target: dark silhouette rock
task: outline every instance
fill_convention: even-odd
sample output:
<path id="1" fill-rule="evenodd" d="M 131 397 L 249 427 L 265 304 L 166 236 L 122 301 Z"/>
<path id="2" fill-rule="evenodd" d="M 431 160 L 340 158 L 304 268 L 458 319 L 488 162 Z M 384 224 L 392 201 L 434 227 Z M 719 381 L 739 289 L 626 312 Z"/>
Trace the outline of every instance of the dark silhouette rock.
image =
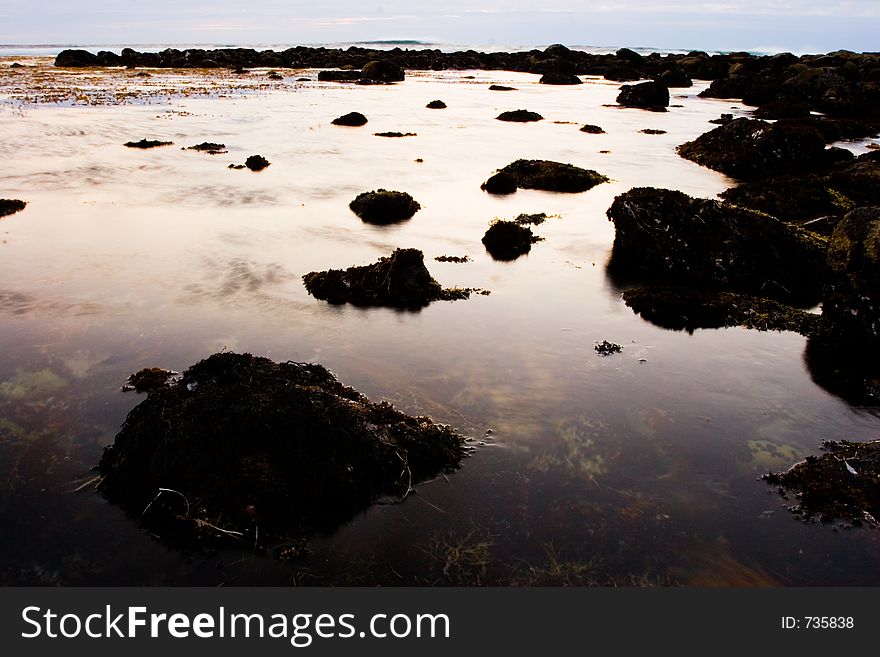
<path id="1" fill-rule="evenodd" d="M 252 155 L 247 158 L 245 162 L 245 166 L 252 171 L 260 171 L 266 168 L 270 165 L 270 162 L 260 155 Z"/>
<path id="2" fill-rule="evenodd" d="M 361 78 L 361 71 L 351 70 L 323 70 L 318 73 L 318 80 L 321 81 L 344 82 L 358 82 Z"/>
<path id="3" fill-rule="evenodd" d="M 692 198 L 680 192 L 653 188 L 636 188 L 615 198 L 607 213 L 616 228 L 612 268 L 644 274 L 656 280 L 767 297 L 793 304 L 817 302 L 829 274 L 825 258 L 825 241 L 820 237 L 784 223 L 770 216 L 711 200 Z"/>
<path id="4" fill-rule="evenodd" d="M 639 130 L 640 133 L 650 135 L 656 135 L 667 134 L 667 130 L 647 128 L 645 129 Z"/>
<path id="5" fill-rule="evenodd" d="M 688 88 L 693 86 L 693 82 L 684 70 L 677 68 L 673 68 L 664 70 L 655 80 L 669 88 Z"/>
<path id="6" fill-rule="evenodd" d="M 491 194 L 500 195 L 504 195 L 514 193 L 517 189 L 517 179 L 509 173 L 501 171 L 495 174 L 489 178 L 486 182 L 481 185 L 481 189 Z"/>
<path id="7" fill-rule="evenodd" d="M 778 99 L 763 105 L 753 111 L 753 118 L 774 120 L 781 119 L 798 119 L 810 116 L 810 109 L 808 105 L 801 102 L 782 99 Z"/>
<path id="8" fill-rule="evenodd" d="M 388 131 L 384 132 L 373 133 L 375 137 L 376 136 L 390 138 L 397 138 L 410 137 L 417 136 L 417 133 L 408 132 L 404 133 L 397 131 Z"/>
<path id="9" fill-rule="evenodd" d="M 4 217 L 21 211 L 26 207 L 27 202 L 16 199 L 0 199 L 0 217 Z"/>
<path id="10" fill-rule="evenodd" d="M 402 82 L 405 78 L 405 73 L 403 69 L 395 63 L 385 60 L 375 60 L 369 62 L 363 66 L 361 73 L 361 79 L 384 83 Z"/>
<path id="11" fill-rule="evenodd" d="M 512 91 L 517 89 L 513 87 L 503 85 L 499 85 L 493 84 L 488 87 L 489 90 L 496 91 Z"/>
<path id="12" fill-rule="evenodd" d="M 130 148 L 147 149 L 173 145 L 173 142 L 169 141 L 149 140 L 145 138 L 139 141 L 133 141 L 127 142 L 123 145 Z"/>
<path id="13" fill-rule="evenodd" d="M 485 183 L 482 188 L 491 193 L 510 193 L 505 191 L 492 191 L 492 189 L 509 189 L 512 180 L 517 188 L 534 189 L 549 191 L 575 193 L 586 191 L 597 185 L 608 181 L 608 178 L 592 170 L 583 169 L 574 165 L 544 160 L 517 160 L 502 169 Z M 502 174 L 506 174 L 502 179 L 497 177 Z"/>
<path id="14" fill-rule="evenodd" d="M 514 221 L 505 221 L 499 220 L 492 223 L 481 240 L 489 254 L 496 260 L 507 261 L 513 260 L 529 252 L 536 239 L 529 227 Z"/>
<path id="15" fill-rule="evenodd" d="M 202 143 L 189 147 L 185 150 L 194 150 L 211 154 L 221 154 L 226 153 L 226 145 L 222 143 L 206 142 L 202 142 Z"/>
<path id="16" fill-rule="evenodd" d="M 523 109 L 516 110 L 503 112 L 496 117 L 497 120 L 512 122 L 534 122 L 542 120 L 544 117 L 537 113 Z"/>
<path id="17" fill-rule="evenodd" d="M 669 104 L 669 91 L 665 85 L 655 81 L 650 81 L 632 85 L 624 85 L 616 99 L 617 103 L 622 106 L 640 108 L 655 111 L 665 111 Z"/>
<path id="18" fill-rule="evenodd" d="M 362 114 L 358 112 L 351 112 L 333 120 L 331 123 L 335 125 L 355 127 L 364 126 L 367 122 L 367 118 Z"/>
<path id="19" fill-rule="evenodd" d="M 387 224 L 394 223 L 411 218 L 422 206 L 408 194 L 403 192 L 380 189 L 378 190 L 359 194 L 349 205 L 350 209 L 365 222 L 376 224 Z"/>
<path id="20" fill-rule="evenodd" d="M 543 74 L 539 82 L 542 84 L 553 85 L 576 85 L 584 83 L 578 76 L 572 73 L 561 71 L 549 71 Z"/>
<path id="21" fill-rule="evenodd" d="M 579 129 L 582 133 L 583 132 L 590 134 L 604 134 L 606 133 L 604 129 L 597 125 L 590 124 L 586 124 Z"/>
<path id="22" fill-rule="evenodd" d="M 434 100 L 429 102 L 426 106 L 426 108 L 433 109 L 444 109 L 448 106 L 441 100 Z"/>
<path id="23" fill-rule="evenodd" d="M 815 169 L 826 164 L 824 140 L 817 130 L 808 126 L 783 122 L 771 123 L 745 118 L 738 118 L 678 147 L 677 151 L 681 156 L 704 166 L 744 180 L 760 177 Z"/>

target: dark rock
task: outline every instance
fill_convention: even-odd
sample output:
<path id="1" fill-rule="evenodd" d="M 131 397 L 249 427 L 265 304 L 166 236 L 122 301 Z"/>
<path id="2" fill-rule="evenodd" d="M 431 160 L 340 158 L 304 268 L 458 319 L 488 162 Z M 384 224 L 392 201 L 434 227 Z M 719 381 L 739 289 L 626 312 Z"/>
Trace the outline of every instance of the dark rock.
<path id="1" fill-rule="evenodd" d="M 481 187 L 491 193 L 511 193 L 504 191 L 493 191 L 490 187 L 496 189 L 509 189 L 511 180 L 515 183 L 515 187 L 527 189 L 536 189 L 548 191 L 576 193 L 586 191 L 597 185 L 608 181 L 608 178 L 592 170 L 588 170 L 568 164 L 544 160 L 517 160 L 502 169 Z M 497 178 L 502 174 L 507 174 L 502 179 Z"/>
<path id="2" fill-rule="evenodd" d="M 692 198 L 680 192 L 651 188 L 636 188 L 616 198 L 607 213 L 616 228 L 611 269 L 638 273 L 666 282 L 739 292 L 776 299 L 795 304 L 815 303 L 821 295 L 828 273 L 825 257 L 826 242 L 820 237 L 784 223 L 770 216 L 711 200 Z"/>
<path id="3" fill-rule="evenodd" d="M 267 75 L 267 78 L 271 80 L 278 81 L 284 80 L 284 76 L 277 73 L 271 73 Z"/>
<path id="4" fill-rule="evenodd" d="M 488 87 L 489 90 L 496 91 L 512 91 L 517 89 L 513 87 L 501 85 L 497 85 L 493 84 Z"/>
<path id="5" fill-rule="evenodd" d="M 590 134 L 605 134 L 605 131 L 599 126 L 591 124 L 587 124 L 578 129 L 582 132 Z"/>
<path id="6" fill-rule="evenodd" d="M 452 263 L 456 263 L 460 264 L 469 262 L 470 258 L 466 255 L 464 256 L 460 256 L 440 255 L 433 259 L 439 262 Z"/>
<path id="7" fill-rule="evenodd" d="M 723 113 L 720 117 L 715 119 L 709 120 L 709 123 L 720 125 L 725 125 L 733 121 L 733 114 L 727 113 Z"/>
<path id="8" fill-rule="evenodd" d="M 300 77 L 295 79 L 296 82 L 310 82 L 311 80 L 310 78 L 304 77 Z"/>
<path id="9" fill-rule="evenodd" d="M 350 209 L 365 222 L 380 225 L 394 223 L 411 218 L 422 206 L 408 194 L 403 192 L 380 189 L 375 191 L 360 193 L 349 205 Z"/>
<path id="10" fill-rule="evenodd" d="M 628 48 L 621 48 L 615 52 L 617 59 L 623 60 L 635 66 L 641 66 L 645 61 L 645 57 Z"/>
<path id="11" fill-rule="evenodd" d="M 655 81 L 649 81 L 634 85 L 623 85 L 616 101 L 620 106 L 647 109 L 654 111 L 665 111 L 669 104 L 669 92 L 667 86 Z"/>
<path id="12" fill-rule="evenodd" d="M 793 331 L 809 337 L 817 331 L 820 321 L 820 316 L 766 298 L 728 292 L 709 291 L 677 287 L 664 287 L 653 286 L 630 289 L 622 293 L 625 303 L 646 320 L 662 328 L 692 332 L 696 329 L 706 329 L 739 326 L 760 330 Z"/>
<path id="13" fill-rule="evenodd" d="M 758 119 L 768 119 L 772 120 L 781 119 L 796 119 L 806 117 L 810 115 L 810 109 L 808 105 L 800 102 L 782 99 L 778 99 L 755 109 L 752 115 Z"/>
<path id="14" fill-rule="evenodd" d="M 549 71 L 543 74 L 539 82 L 542 84 L 555 85 L 576 85 L 584 83 L 578 76 L 572 73 L 560 71 Z"/>
<path id="15" fill-rule="evenodd" d="M 668 88 L 688 88 L 693 86 L 693 82 L 684 70 L 677 68 L 664 70 L 655 80 Z"/>
<path id="16" fill-rule="evenodd" d="M 57 67 L 91 67 L 101 65 L 97 56 L 90 52 L 79 49 L 69 49 L 63 51 L 57 55 L 54 64 Z"/>
<path id="17" fill-rule="evenodd" d="M 18 212 L 26 208 L 27 202 L 16 199 L 0 199 L 0 217 L 4 217 Z"/>
<path id="18" fill-rule="evenodd" d="M 667 131 L 660 129 L 655 129 L 648 128 L 638 131 L 643 134 L 654 135 L 666 134 Z"/>
<path id="19" fill-rule="evenodd" d="M 567 59 L 573 58 L 574 54 L 569 48 L 562 44 L 553 44 L 544 49 L 544 54 L 553 57 Z"/>
<path id="20" fill-rule="evenodd" d="M 697 138 L 678 147 L 677 151 L 681 156 L 704 166 L 743 180 L 815 169 L 825 164 L 824 153 L 825 147 L 823 138 L 815 129 L 785 122 L 770 123 L 746 118 L 738 118 Z"/>
<path id="21" fill-rule="evenodd" d="M 130 412 L 112 445 L 105 450 L 98 467 L 102 478 L 98 489 L 165 542 L 192 549 L 205 540 L 222 539 L 258 549 L 284 538 L 307 537 L 314 531 L 330 531 L 383 495 L 405 497 L 416 483 L 458 466 L 464 455 L 464 439 L 457 433 L 424 417 L 408 417 L 385 402 L 373 404 L 358 392 L 341 384 L 321 365 L 289 362 L 279 363 L 247 354 L 226 352 L 213 355 L 189 368 L 178 382 L 158 388 Z"/>
<path id="22" fill-rule="evenodd" d="M 807 522 L 819 521 L 825 523 L 841 521 L 847 525 L 877 527 L 880 516 L 880 441 L 869 442 L 827 441 L 821 445 L 825 453 L 818 457 L 810 455 L 784 472 L 767 474 L 762 478 L 769 484 L 776 487 L 782 495 L 787 491 L 795 495 L 797 503 L 788 509 Z"/>
<path id="23" fill-rule="evenodd" d="M 221 154 L 226 153 L 226 145 L 221 143 L 203 142 L 193 146 L 187 147 L 187 150 L 194 150 L 211 154 Z"/>
<path id="24" fill-rule="evenodd" d="M 609 81 L 622 82 L 638 81 L 644 77 L 639 70 L 627 65 L 611 65 L 606 67 L 603 73 L 603 77 Z"/>
<path id="25" fill-rule="evenodd" d="M 252 171 L 260 171 L 264 169 L 270 165 L 270 162 L 260 155 L 252 155 L 247 158 L 245 162 L 245 166 Z"/>
<path id="26" fill-rule="evenodd" d="M 352 70 L 323 70 L 318 73 L 318 80 L 321 81 L 344 82 L 355 82 L 361 80 L 361 72 Z"/>
<path id="27" fill-rule="evenodd" d="M 398 65 L 386 60 L 373 60 L 364 65 L 360 75 L 362 79 L 376 82 L 389 83 L 403 81 L 405 78 L 405 71 Z"/>
<path id="28" fill-rule="evenodd" d="M 433 100 L 426 105 L 426 108 L 433 109 L 444 109 L 448 106 L 441 100 Z"/>
<path id="29" fill-rule="evenodd" d="M 389 131 L 385 132 L 374 133 L 374 137 L 375 136 L 390 138 L 399 138 L 417 136 L 417 133 L 407 132 L 408 133 L 403 133 L 396 131 Z"/>
<path id="30" fill-rule="evenodd" d="M 481 189 L 489 193 L 499 195 L 504 195 L 514 193 L 517 189 L 517 179 L 509 173 L 502 171 L 490 177 L 486 182 L 481 185 Z"/>
<path id="31" fill-rule="evenodd" d="M 516 222 L 499 220 L 492 223 L 481 240 L 487 250 L 494 260 L 507 261 L 514 260 L 520 256 L 528 253 L 536 239 L 529 227 Z"/>
<path id="32" fill-rule="evenodd" d="M 594 350 L 601 356 L 609 356 L 617 353 L 621 353 L 622 349 L 621 345 L 604 340 L 594 345 Z"/>
<path id="33" fill-rule="evenodd" d="M 133 390 L 140 393 L 148 392 L 152 392 L 170 384 L 176 373 L 172 371 L 154 367 L 142 369 L 128 377 L 127 382 L 123 389 L 125 391 Z"/>
<path id="34" fill-rule="evenodd" d="M 435 301 L 462 298 L 455 289 L 445 290 L 433 279 L 425 266 L 423 253 L 416 249 L 397 249 L 391 256 L 385 257 L 371 265 L 351 267 L 345 270 L 330 270 L 322 272 L 312 272 L 302 276 L 305 286 L 309 293 L 318 299 L 325 300 L 332 304 L 348 303 L 359 306 L 384 306 L 402 309 L 417 310 Z"/>
<path id="35" fill-rule="evenodd" d="M 521 225 L 533 225 L 537 226 L 543 224 L 548 219 L 548 215 L 545 213 L 535 213 L 531 214 L 523 213 L 514 218 L 514 222 Z"/>
<path id="36" fill-rule="evenodd" d="M 145 138 L 136 142 L 132 141 L 124 143 L 124 146 L 131 148 L 147 149 L 165 146 L 173 145 L 173 142 L 168 141 L 148 140 Z"/>
<path id="37" fill-rule="evenodd" d="M 335 125 L 355 127 L 364 126 L 367 122 L 367 118 L 362 114 L 358 112 L 351 112 L 333 120 L 331 123 Z"/>
<path id="38" fill-rule="evenodd" d="M 534 122 L 542 120 L 544 117 L 537 113 L 522 109 L 511 111 L 507 111 L 503 112 L 496 117 L 497 120 L 512 122 Z"/>

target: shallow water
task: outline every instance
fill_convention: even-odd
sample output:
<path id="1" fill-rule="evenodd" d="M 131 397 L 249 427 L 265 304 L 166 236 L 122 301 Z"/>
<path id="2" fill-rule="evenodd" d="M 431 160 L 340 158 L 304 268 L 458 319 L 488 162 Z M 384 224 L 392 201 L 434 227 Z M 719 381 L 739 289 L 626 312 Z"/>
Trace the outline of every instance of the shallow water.
<path id="1" fill-rule="evenodd" d="M 270 85 L 259 71 L 243 78 L 216 73 L 157 71 L 146 81 L 125 72 L 54 72 L 37 58 L 34 69 L 0 76 L 0 196 L 29 200 L 27 209 L 0 222 L 0 584 L 505 583 L 750 585 L 877 584 L 880 580 L 877 532 L 801 525 L 758 477 L 770 469 L 785 469 L 828 439 L 880 439 L 877 413 L 850 406 L 814 384 L 803 361 L 804 337 L 733 329 L 669 332 L 641 320 L 619 300 L 626 283 L 606 274 L 614 228 L 604 215 L 613 198 L 633 186 L 667 187 L 710 198 L 733 183 L 725 177 L 677 157 L 673 147 L 711 128 L 706 121 L 732 109 L 730 102 L 695 98 L 704 85 L 674 92 L 676 108 L 664 114 L 611 107 L 619 85 L 596 79 L 577 87 L 546 87 L 529 74 L 478 71 L 414 73 L 403 83 L 383 88 L 293 81 L 302 71 Z M 320 362 L 367 396 L 456 425 L 479 446 L 459 472 L 423 485 L 401 505 L 374 506 L 332 535 L 316 537 L 302 556 L 285 563 L 236 549 L 194 559 L 165 548 L 82 484 L 138 397 L 118 390 L 129 373 L 153 365 L 180 370 L 222 348 L 287 360 Z M 488 288 L 491 296 L 434 304 L 418 313 L 330 306 L 308 296 L 300 281 L 305 272 L 372 262 L 397 247 L 420 247 L 431 272 L 443 285 Z M 569 162 L 607 174 L 613 182 L 573 195 L 523 190 L 505 198 L 486 195 L 478 186 L 495 170 L 522 156 Z M 479 241 L 490 220 L 524 212 L 556 215 L 534 231 L 545 239 L 514 263 L 492 261 Z M 410 192 L 423 207 L 409 222 L 384 228 L 363 224 L 346 206 L 358 193 L 381 187 Z M 494 121 L 500 111 L 520 108 L 540 112 L 546 119 L 533 125 Z M 226 169 L 257 152 L 273 163 L 261 173 Z M 369 117 L 363 128 L 333 127 L 330 120 L 355 109 Z M 215 156 L 180 149 L 204 141 L 225 142 L 230 153 Z M 173 141 L 175 146 L 143 151 L 121 146 L 144 137 Z M 592 348 L 603 338 L 624 345 L 623 353 L 602 358 Z M 372 136 L 391 129 L 418 135 L 395 140 Z M 466 264 L 434 262 L 442 254 L 470 256 Z M 581 134 L 583 123 L 601 124 L 608 135 Z M 489 92 L 489 83 L 515 85 L 517 92 Z M 665 135 L 641 135 L 642 128 L 664 128 Z M 437 97 L 448 110 L 425 109 Z"/>

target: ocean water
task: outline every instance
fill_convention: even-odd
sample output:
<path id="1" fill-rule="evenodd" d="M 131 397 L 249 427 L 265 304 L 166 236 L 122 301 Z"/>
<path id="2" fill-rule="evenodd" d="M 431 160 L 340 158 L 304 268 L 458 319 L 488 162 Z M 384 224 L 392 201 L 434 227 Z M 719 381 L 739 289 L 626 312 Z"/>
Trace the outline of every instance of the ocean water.
<path id="1" fill-rule="evenodd" d="M 726 329 L 679 332 L 663 330 L 635 316 L 619 297 L 628 284 L 606 271 L 615 230 L 604 214 L 615 196 L 635 186 L 668 187 L 709 199 L 733 183 L 729 178 L 679 158 L 673 148 L 713 127 L 706 122 L 724 112 L 747 113 L 748 107 L 695 96 L 706 85 L 676 91 L 668 114 L 612 107 L 619 85 L 596 78 L 576 87 L 540 86 L 535 75 L 495 71 L 413 72 L 400 84 L 379 87 L 316 82 L 316 71 L 288 71 L 283 82 L 268 82 L 262 70 L 243 77 L 224 72 L 156 71 L 140 79 L 128 71 L 53 71 L 47 58 L 24 58 L 29 70 L 0 69 L 0 196 L 28 200 L 27 209 L 0 222 L 0 584 L 357 584 L 876 585 L 880 580 L 877 532 L 800 524 L 759 477 L 816 452 L 822 439 L 878 439 L 880 419 L 875 411 L 851 406 L 814 384 L 803 359 L 805 340 L 797 334 Z M 300 556 L 285 563 L 241 548 L 203 556 L 183 555 L 167 547 L 83 484 L 139 396 L 119 391 L 128 374 L 148 365 L 180 370 L 223 348 L 277 359 L 319 362 L 369 397 L 458 427 L 478 448 L 458 472 L 424 484 L 401 505 L 375 505 L 331 534 L 314 537 Z M 434 304 L 419 312 L 332 306 L 309 297 L 300 280 L 306 272 L 373 262 L 399 246 L 423 249 L 429 270 L 443 285 L 488 288 L 492 295 Z M 524 190 L 503 198 L 486 195 L 479 185 L 497 169 L 518 158 L 552 159 L 596 170 L 612 180 L 580 195 Z M 516 262 L 494 262 L 479 241 L 490 222 L 525 212 L 553 215 L 534 231 L 544 239 Z M 410 221 L 389 227 L 364 225 L 347 207 L 356 194 L 381 187 L 409 192 L 423 207 Z M 499 112 L 520 107 L 543 114 L 541 123 L 513 124 L 493 120 Z M 258 152 L 273 164 L 260 173 L 226 168 Z M 370 119 L 362 129 L 332 126 L 331 119 L 355 109 Z M 174 146 L 145 151 L 123 148 L 122 143 L 145 138 L 173 141 Z M 215 156 L 180 149 L 204 141 L 224 142 L 229 153 Z M 620 343 L 623 353 L 601 358 L 592 347 L 601 339 Z M 465 264 L 435 262 L 442 254 L 470 256 Z M 391 140 L 372 133 L 394 130 L 418 135 Z M 599 124 L 608 134 L 582 134 L 583 123 Z M 517 87 L 513 92 L 488 92 L 492 83 Z M 447 102 L 445 111 L 424 108 L 434 98 Z M 644 127 L 667 130 L 662 136 L 641 134 Z"/>

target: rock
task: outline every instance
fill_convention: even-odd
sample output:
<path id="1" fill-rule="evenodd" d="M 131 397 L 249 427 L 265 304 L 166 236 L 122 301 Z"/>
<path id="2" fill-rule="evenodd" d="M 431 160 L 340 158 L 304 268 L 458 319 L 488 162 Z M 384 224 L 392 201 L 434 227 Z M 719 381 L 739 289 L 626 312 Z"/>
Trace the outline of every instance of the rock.
<path id="1" fill-rule="evenodd" d="M 90 52 L 79 49 L 66 49 L 57 55 L 54 64 L 57 67 L 91 67 L 101 65 L 97 56 Z"/>
<path id="2" fill-rule="evenodd" d="M 362 114 L 358 112 L 351 112 L 333 120 L 331 123 L 335 125 L 355 127 L 364 126 L 367 122 L 367 118 Z"/>
<path id="3" fill-rule="evenodd" d="M 542 84 L 553 85 L 576 85 L 584 83 L 576 74 L 560 71 L 549 71 L 543 74 L 539 82 Z"/>
<path id="4" fill-rule="evenodd" d="M 787 499 L 786 491 L 793 493 L 797 503 L 787 508 L 806 522 L 819 521 L 825 523 L 842 521 L 848 525 L 877 527 L 880 516 L 880 440 L 867 442 L 827 441 L 821 445 L 825 453 L 820 456 L 808 456 L 785 472 L 767 474 L 763 478 L 768 484 L 778 487 L 779 492 Z"/>
<path id="5" fill-rule="evenodd" d="M 693 82 L 684 70 L 677 68 L 667 69 L 660 74 L 655 80 L 668 88 L 688 88 L 693 86 Z"/>
<path id="6" fill-rule="evenodd" d="M 130 148 L 147 149 L 165 146 L 173 145 L 173 142 L 168 141 L 148 140 L 145 138 L 136 142 L 134 141 L 127 142 L 123 145 Z"/>
<path id="7" fill-rule="evenodd" d="M 245 162 L 245 166 L 252 171 L 260 171 L 264 169 L 270 165 L 270 162 L 260 155 L 252 155 L 247 158 Z"/>
<path id="8" fill-rule="evenodd" d="M 455 263 L 459 264 L 466 263 L 470 261 L 470 259 L 467 255 L 463 256 L 458 256 L 442 255 L 434 258 L 435 261 L 449 263 Z"/>
<path id="9" fill-rule="evenodd" d="M 808 105 L 800 102 L 783 99 L 778 99 L 769 103 L 762 105 L 753 111 L 753 116 L 758 119 L 768 119 L 772 120 L 783 119 L 795 119 L 808 117 L 810 114 L 810 109 Z"/>
<path id="10" fill-rule="evenodd" d="M 514 221 L 507 221 L 499 220 L 492 223 L 481 240 L 487 250 L 494 260 L 507 261 L 513 260 L 529 252 L 532 244 L 537 240 L 530 228 Z"/>
<path id="11" fill-rule="evenodd" d="M 568 164 L 544 160 L 517 160 L 502 169 L 481 187 L 491 193 L 511 193 L 504 191 L 493 191 L 493 189 L 509 189 L 511 180 L 515 183 L 515 188 L 534 189 L 548 191 L 576 193 L 586 191 L 597 185 L 608 181 L 608 178 L 592 170 L 588 170 Z M 499 174 L 507 174 L 499 179 Z"/>
<path id="12" fill-rule="evenodd" d="M 607 213 L 616 230 L 611 268 L 639 273 L 660 281 L 763 296 L 793 304 L 814 303 L 820 298 L 828 273 L 825 257 L 826 242 L 820 237 L 784 223 L 770 216 L 711 200 L 692 198 L 680 192 L 653 188 L 637 188 L 616 197 Z"/>
<path id="13" fill-rule="evenodd" d="M 284 80 L 284 76 L 280 74 L 272 72 L 274 73 L 268 73 L 267 78 L 274 81 L 280 81 Z"/>
<path id="14" fill-rule="evenodd" d="M 408 194 L 403 192 L 380 189 L 378 190 L 359 194 L 349 205 L 350 209 L 365 222 L 380 225 L 394 223 L 411 218 L 422 206 Z"/>
<path id="15" fill-rule="evenodd" d="M 517 189 L 517 179 L 509 173 L 501 171 L 495 174 L 489 178 L 486 182 L 481 185 L 481 189 L 489 193 L 499 195 L 504 195 L 514 193 Z"/>
<path id="16" fill-rule="evenodd" d="M 719 118 L 709 120 L 709 123 L 720 125 L 725 125 L 733 121 L 733 114 L 727 113 L 722 113 Z"/>
<path id="17" fill-rule="evenodd" d="M 593 345 L 595 350 L 599 356 L 609 356 L 617 353 L 621 353 L 622 349 L 621 345 L 604 340 Z"/>
<path id="18" fill-rule="evenodd" d="M 390 131 L 386 132 L 373 133 L 375 137 L 376 136 L 390 138 L 397 138 L 410 137 L 417 136 L 417 133 L 407 132 L 408 133 L 403 133 L 396 131 Z"/>
<path id="19" fill-rule="evenodd" d="M 361 72 L 353 70 L 323 70 L 318 73 L 318 80 L 321 81 L 346 82 L 355 82 L 361 80 Z"/>
<path id="20" fill-rule="evenodd" d="M 542 120 L 544 117 L 537 113 L 522 109 L 511 111 L 507 111 L 503 112 L 496 117 L 497 120 L 512 122 L 534 122 Z"/>
<path id="21" fill-rule="evenodd" d="M 163 540 L 181 547 L 197 547 L 203 539 L 220 539 L 257 550 L 286 538 L 307 537 L 315 531 L 329 531 L 385 494 L 403 497 L 419 482 L 458 467 L 465 454 L 463 438 L 452 429 L 425 418 L 405 415 L 386 402 L 375 404 L 356 391 L 341 384 L 321 365 L 289 362 L 277 363 L 251 354 L 218 353 L 188 368 L 178 382 L 157 388 L 129 413 L 122 427 L 99 461 L 100 491 Z"/>
<path id="22" fill-rule="evenodd" d="M 148 392 L 152 392 L 168 385 L 176 374 L 175 372 L 155 367 L 141 369 L 137 372 L 130 375 L 125 386 L 123 386 L 123 391 L 128 391 L 133 390 L 140 393 Z"/>
<path id="23" fill-rule="evenodd" d="M 618 82 L 623 82 L 638 81 L 644 77 L 637 68 L 627 65 L 617 65 L 613 64 L 604 69 L 603 76 L 606 80 Z"/>
<path id="24" fill-rule="evenodd" d="M 4 217 L 16 213 L 25 209 L 27 202 L 16 199 L 0 199 L 0 217 Z"/>
<path id="25" fill-rule="evenodd" d="M 662 328 L 692 332 L 696 329 L 707 329 L 738 326 L 760 330 L 792 331 L 808 336 L 817 332 L 820 321 L 820 316 L 766 298 L 728 292 L 698 290 L 679 287 L 650 286 L 631 289 L 624 292 L 622 296 L 627 306 L 646 320 Z"/>
<path id="26" fill-rule="evenodd" d="M 496 91 L 512 91 L 517 89 L 513 87 L 503 85 L 499 85 L 493 84 L 488 87 L 489 90 Z"/>
<path id="27" fill-rule="evenodd" d="M 203 142 L 193 146 L 187 147 L 187 150 L 194 150 L 211 154 L 222 154 L 227 152 L 225 144 L 221 143 Z"/>
<path id="28" fill-rule="evenodd" d="M 666 134 L 667 131 L 660 129 L 655 129 L 647 128 L 645 129 L 639 130 L 640 133 L 650 135 L 657 135 Z"/>
<path id="29" fill-rule="evenodd" d="M 632 65 L 637 66 L 643 65 L 645 61 L 645 57 L 628 48 L 621 48 L 616 51 L 615 55 L 617 59 L 625 61 Z"/>
<path id="30" fill-rule="evenodd" d="M 433 100 L 426 105 L 426 108 L 433 109 L 444 109 L 448 106 L 441 100 Z"/>
<path id="31" fill-rule="evenodd" d="M 605 131 L 599 126 L 591 124 L 587 124 L 578 129 L 582 132 L 590 134 L 605 134 Z"/>
<path id="32" fill-rule="evenodd" d="M 824 139 L 815 129 L 785 122 L 770 123 L 746 118 L 738 118 L 678 147 L 677 152 L 683 157 L 704 166 L 743 180 L 808 170 L 818 168 L 826 164 Z"/>
<path id="33" fill-rule="evenodd" d="M 405 80 L 405 72 L 401 67 L 389 61 L 383 60 L 373 60 L 364 65 L 360 75 L 362 79 L 376 82 L 387 83 L 399 82 Z"/>
<path id="34" fill-rule="evenodd" d="M 666 111 L 670 98 L 668 89 L 665 85 L 655 81 L 651 81 L 632 85 L 623 85 L 616 101 L 620 106 L 647 109 L 653 111 Z"/>
<path id="35" fill-rule="evenodd" d="M 402 309 L 419 310 L 434 301 L 462 298 L 456 289 L 444 290 L 437 281 L 433 279 L 424 264 L 423 252 L 416 249 L 398 249 L 391 254 L 370 265 L 351 267 L 345 270 L 330 270 L 322 272 L 312 272 L 302 276 L 307 291 L 316 298 L 335 304 L 349 303 L 358 306 L 384 306 Z"/>

